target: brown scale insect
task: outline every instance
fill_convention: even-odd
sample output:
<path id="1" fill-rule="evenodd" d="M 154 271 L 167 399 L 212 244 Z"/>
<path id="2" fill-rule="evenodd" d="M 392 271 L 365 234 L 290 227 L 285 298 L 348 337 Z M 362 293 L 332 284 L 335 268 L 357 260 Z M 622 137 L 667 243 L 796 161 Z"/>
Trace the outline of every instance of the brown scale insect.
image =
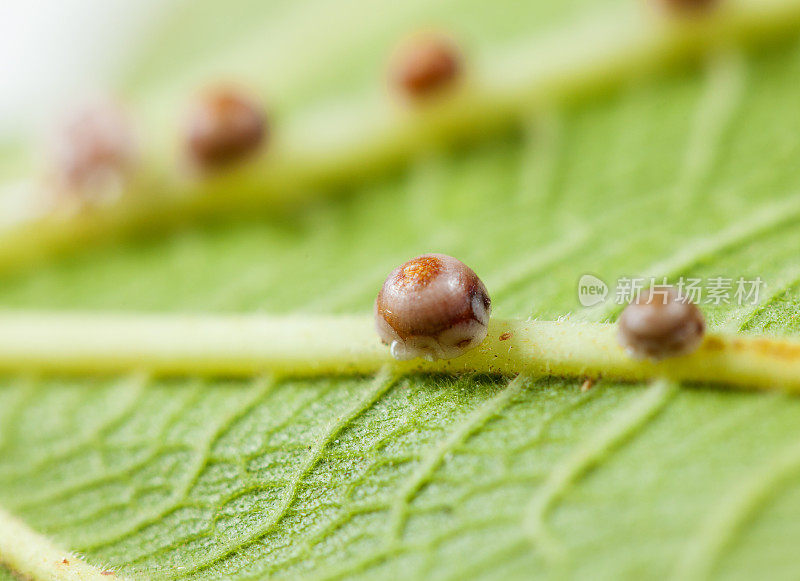
<path id="1" fill-rule="evenodd" d="M 429 360 L 455 358 L 478 345 L 486 338 L 491 310 L 491 302 L 487 290 L 474 271 L 455 258 L 441 254 L 427 254 L 412 259 L 391 272 L 379 292 L 374 307 L 376 328 L 383 343 L 390 345 L 392 356 L 400 361 L 422 356 Z"/>
<path id="2" fill-rule="evenodd" d="M 618 341 L 634 357 L 655 360 L 687 354 L 692 352 L 701 344 L 705 330 L 704 317 L 698 307 L 686 298 L 680 295 L 675 288 L 667 286 L 657 286 L 638 295 L 623 311 L 618 322 Z"/>
<path id="3" fill-rule="evenodd" d="M 390 83 L 398 92 L 414 100 L 432 95 L 453 84 L 460 75 L 462 58 L 455 44 L 443 35 L 429 34 L 417 35 L 401 44 L 396 51 L 390 63 Z"/>
<path id="4" fill-rule="evenodd" d="M 80 194 L 84 198 L 108 198 L 118 194 L 126 177 L 131 173 L 136 161 L 136 146 L 134 132 L 127 116 L 118 104 L 108 99 L 98 99 L 73 110 L 52 135 L 50 146 L 51 168 L 59 188 L 68 192 Z"/>
<path id="5" fill-rule="evenodd" d="M 206 169 L 217 168 L 245 158 L 257 151 L 265 142 L 268 131 L 266 116 L 261 106 L 241 92 L 230 88 L 218 88 L 207 92 L 198 99 L 190 109 L 186 122 L 186 145 L 189 156 L 197 166 Z"/>
<path id="6" fill-rule="evenodd" d="M 666 11 L 678 15 L 684 15 L 701 14 L 714 8 L 719 4 L 721 0 L 657 0 Z"/>

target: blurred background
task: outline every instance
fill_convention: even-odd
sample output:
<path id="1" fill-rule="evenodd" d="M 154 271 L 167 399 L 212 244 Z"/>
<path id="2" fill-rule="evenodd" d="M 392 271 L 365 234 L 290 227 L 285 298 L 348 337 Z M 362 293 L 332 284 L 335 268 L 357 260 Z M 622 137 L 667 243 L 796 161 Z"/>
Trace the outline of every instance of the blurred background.
<path id="1" fill-rule="evenodd" d="M 702 303 L 711 330 L 797 336 L 800 332 L 800 165 L 800 2 L 793 0 L 719 0 L 747 16 L 733 20 L 742 39 L 722 42 L 700 27 L 692 59 L 666 62 L 676 34 L 653 50 L 613 52 L 623 46 L 648 47 L 665 8 L 692 0 L 386 0 L 3 1 L 0 13 L 0 204 L 13 197 L 36 202 L 40 139 L 70 104 L 108 90 L 126 103 L 142 138 L 144 167 L 127 209 L 200 195 L 205 216 L 263 188 L 265 204 L 227 220 L 141 214 L 142 235 L 120 242 L 114 237 L 129 215 L 121 211 L 105 230 L 92 211 L 61 217 L 0 242 L 0 308 L 177 313 L 361 314 L 368 317 L 386 273 L 413 256 L 432 251 L 451 254 L 472 267 L 489 288 L 495 317 L 613 321 L 621 310 L 611 289 L 624 276 L 761 279 L 768 286 L 756 303 Z M 666 389 L 603 380 L 584 393 L 582 378 L 542 377 L 509 392 L 509 377 L 411 377 L 380 391 L 369 377 L 245 380 L 154 379 L 138 374 L 124 377 L 0 377 L 0 505 L 49 537 L 129 576 L 151 577 L 324 579 L 359 575 L 364 579 L 528 579 L 540 573 L 582 579 L 704 579 L 712 568 L 724 579 L 796 579 L 800 513 L 800 397 L 691 386 Z M 446 108 L 416 116 L 387 95 L 387 61 L 401 38 L 427 26 L 445 30 L 458 40 L 466 62 L 495 93 L 547 74 L 558 90 L 539 99 L 510 98 L 508 108 L 467 100 L 449 127 Z M 244 83 L 268 108 L 274 138 L 260 163 L 217 176 L 185 171 L 180 120 L 198 89 L 222 80 Z M 579 302 L 578 281 L 587 274 L 609 286 L 607 303 L 592 309 Z M 475 130 L 469 143 L 439 143 L 425 132 L 430 127 Z M 568 63 L 584 64 L 582 82 L 572 85 L 557 75 Z M 485 133 L 479 121 L 500 112 L 509 123 Z M 57 246 L 66 251 L 39 264 L 27 258 Z M 610 86 L 584 94 L 582 85 L 614 79 Z M 333 185 L 307 178 L 327 172 L 341 178 Z M 376 130 L 378 140 L 361 140 L 363 128 Z M 526 508 L 541 509 L 536 521 L 526 520 Z M 340 156 L 339 139 L 353 147 Z"/>
<path id="2" fill-rule="evenodd" d="M 117 76 L 117 72 L 138 49 L 157 20 L 181 0 L 104 1 L 100 0 L 36 0 L 29 2 L 22 0 L 7 0 L 0 9 L 0 78 L 0 142 L 35 129 L 42 131 L 47 121 L 62 112 L 65 102 L 80 100 L 93 91 L 105 90 Z"/>

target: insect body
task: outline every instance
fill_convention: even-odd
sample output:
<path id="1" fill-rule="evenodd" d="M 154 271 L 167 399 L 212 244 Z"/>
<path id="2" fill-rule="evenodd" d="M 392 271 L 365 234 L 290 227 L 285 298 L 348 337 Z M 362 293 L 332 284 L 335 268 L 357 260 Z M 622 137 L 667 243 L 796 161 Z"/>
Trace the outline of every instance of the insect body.
<path id="1" fill-rule="evenodd" d="M 259 105 L 238 91 L 225 88 L 208 92 L 194 104 L 187 119 L 186 136 L 186 143 L 189 155 L 196 165 L 205 169 L 215 168 L 240 160 L 253 153 L 263 144 L 267 135 L 267 124 L 265 115 Z"/>
<path id="2" fill-rule="evenodd" d="M 116 103 L 107 99 L 97 99 L 72 111 L 70 115 L 52 136 L 50 152 L 51 156 L 51 166 L 58 188 L 85 202 L 100 202 L 113 199 L 120 193 L 125 180 L 131 172 L 136 162 L 136 142 L 133 129 L 123 109 Z"/>
<path id="3" fill-rule="evenodd" d="M 409 39 L 398 48 L 392 60 L 390 68 L 390 83 L 402 94 L 413 99 L 417 99 L 429 96 L 454 83 L 461 73 L 461 58 L 454 43 L 444 36 L 431 34 L 421 34 Z"/>
<path id="4" fill-rule="evenodd" d="M 379 292 L 375 304 L 375 318 L 377 331 L 382 341 L 390 346 L 392 356 L 401 361 L 422 356 L 429 360 L 454 358 L 479 345 L 486 337 L 491 308 L 491 303 L 487 290 L 474 271 L 455 258 L 441 254 L 426 254 L 410 260 L 390 273 Z"/>
<path id="5" fill-rule="evenodd" d="M 634 357 L 641 358 L 659 359 L 687 354 L 695 350 L 701 343 L 705 329 L 704 319 L 698 307 L 670 286 L 657 286 L 638 295 L 624 310 L 618 322 L 618 337 L 620 344 L 628 350 Z"/>

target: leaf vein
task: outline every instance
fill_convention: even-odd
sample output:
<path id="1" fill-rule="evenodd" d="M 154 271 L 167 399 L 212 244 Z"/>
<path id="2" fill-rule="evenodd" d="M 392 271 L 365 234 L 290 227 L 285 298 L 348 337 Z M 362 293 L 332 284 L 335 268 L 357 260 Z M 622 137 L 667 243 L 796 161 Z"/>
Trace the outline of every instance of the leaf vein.
<path id="1" fill-rule="evenodd" d="M 548 560 L 554 564 L 562 563 L 564 556 L 564 549 L 548 530 L 546 523 L 546 517 L 560 499 L 565 495 L 569 488 L 593 467 L 599 465 L 608 454 L 620 446 L 659 412 L 661 411 L 677 390 L 675 384 L 662 380 L 656 382 L 651 386 L 630 405 L 614 416 L 611 421 L 605 424 L 578 443 L 573 451 L 551 470 L 548 479 L 528 503 L 522 523 L 523 531 L 533 545 L 542 550 Z"/>

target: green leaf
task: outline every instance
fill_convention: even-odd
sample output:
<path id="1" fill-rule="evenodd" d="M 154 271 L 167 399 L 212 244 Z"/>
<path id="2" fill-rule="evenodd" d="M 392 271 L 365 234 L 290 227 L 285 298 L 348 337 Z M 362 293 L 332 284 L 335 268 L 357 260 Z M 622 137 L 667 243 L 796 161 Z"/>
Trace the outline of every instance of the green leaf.
<path id="1" fill-rule="evenodd" d="M 85 555 L 89 562 L 143 578 L 525 578 L 550 575 L 589 578 L 797 578 L 795 539 L 800 535 L 800 399 L 776 394 L 753 394 L 698 387 L 618 385 L 605 380 L 584 394 L 578 380 L 447 377 L 281 379 L 255 378 L 249 381 L 153 380 L 139 374 L 127 377 L 64 379 L 6 376 L 0 388 L 0 505 L 58 543 Z M 726 47 L 693 68 L 650 65 L 651 73 L 594 99 L 551 105 L 521 120 L 518 127 L 457 149 L 419 152 L 402 171 L 348 187 L 295 210 L 85 250 L 40 269 L 3 277 L 0 298 L 3 307 L 181 312 L 367 313 L 386 272 L 407 258 L 431 250 L 456 255 L 479 272 L 491 292 L 496 317 L 614 316 L 614 310 L 587 314 L 577 302 L 577 279 L 590 271 L 610 283 L 623 276 L 761 277 L 769 285 L 761 306 L 703 305 L 711 327 L 791 335 L 798 333 L 800 213 L 800 87 L 800 39 L 792 38 L 751 50 Z M 225 2 L 236 34 L 219 33 L 217 8 L 178 11 L 155 38 L 125 83 L 147 115 L 157 118 L 177 109 L 197 80 L 226 70 L 275 88 L 276 107 L 288 117 L 313 103 L 374 93 L 385 53 L 400 33 L 422 22 L 436 22 L 461 34 L 474 54 L 602 14 L 612 2 L 397 2 L 373 13 L 362 3 L 319 0 L 310 4 Z"/>

